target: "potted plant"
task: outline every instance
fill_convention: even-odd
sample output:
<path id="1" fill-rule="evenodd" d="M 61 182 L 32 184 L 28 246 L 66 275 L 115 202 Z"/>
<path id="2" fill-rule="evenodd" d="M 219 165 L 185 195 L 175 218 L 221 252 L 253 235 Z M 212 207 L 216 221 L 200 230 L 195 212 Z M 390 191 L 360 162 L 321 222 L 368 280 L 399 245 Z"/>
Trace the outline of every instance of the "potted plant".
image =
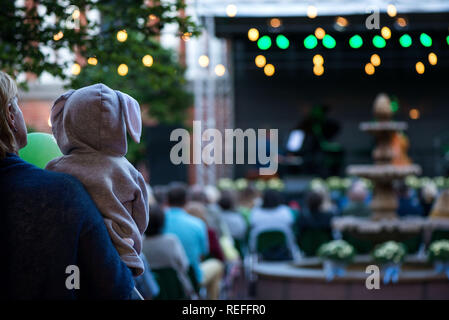
<path id="1" fill-rule="evenodd" d="M 428 253 L 429 261 L 433 263 L 437 273 L 445 273 L 449 279 L 449 240 L 444 239 L 442 240 L 433 241 L 429 247 Z"/>
<path id="2" fill-rule="evenodd" d="M 345 273 L 346 267 L 353 259 L 355 255 L 355 251 L 354 247 L 347 242 L 343 240 L 334 240 L 320 246 L 317 252 L 318 256 L 323 260 L 323 269 L 326 275 L 326 279 L 329 281 L 333 280 L 336 277 L 342 277 Z"/>
<path id="3" fill-rule="evenodd" d="M 404 244 L 394 241 L 387 241 L 387 242 L 380 244 L 375 247 L 372 255 L 375 262 L 379 264 L 383 270 L 384 274 L 383 282 L 386 284 L 391 282 L 395 283 L 399 280 L 399 276 L 401 265 L 407 253 L 407 250 Z"/>

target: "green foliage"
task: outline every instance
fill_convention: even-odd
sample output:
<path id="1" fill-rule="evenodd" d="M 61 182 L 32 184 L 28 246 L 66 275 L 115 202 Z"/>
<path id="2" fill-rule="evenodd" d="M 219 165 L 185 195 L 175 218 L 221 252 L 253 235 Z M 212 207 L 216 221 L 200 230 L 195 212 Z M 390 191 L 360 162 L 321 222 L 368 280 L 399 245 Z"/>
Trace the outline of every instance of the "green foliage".
<path id="1" fill-rule="evenodd" d="M 334 240 L 320 246 L 317 252 L 319 257 L 325 260 L 332 260 L 332 261 L 348 263 L 352 261 L 355 255 L 355 251 L 354 247 L 344 240 Z"/>
<path id="2" fill-rule="evenodd" d="M 98 61 L 97 65 L 87 65 L 83 67 L 80 74 L 71 78 L 70 87 L 75 89 L 95 83 L 103 83 L 110 87 L 124 92 L 135 98 L 143 108 L 147 108 L 151 116 L 164 123 L 180 123 L 185 119 L 186 111 L 192 102 L 192 97 L 186 90 L 186 81 L 184 77 L 184 68 L 178 63 L 172 50 L 165 49 L 156 41 L 138 39 L 138 35 L 129 32 L 126 42 L 121 43 L 114 39 L 110 39 L 99 43 L 97 47 L 92 50 L 91 56 L 95 56 Z M 146 67 L 142 62 L 142 58 L 146 55 L 151 55 L 154 61 L 152 67 Z M 124 77 L 118 74 L 117 69 L 120 64 L 127 64 L 128 72 Z"/>
<path id="3" fill-rule="evenodd" d="M 147 6 L 145 0 L 38 0 L 39 5 L 30 8 L 25 6 L 26 1 L 2 1 L 2 7 L 0 13 L 0 69 L 5 71 L 14 76 L 28 72 L 40 76 L 44 71 L 63 79 L 68 78 L 64 72 L 71 62 L 63 61 L 54 58 L 51 49 L 57 50 L 63 48 L 78 52 L 83 58 L 93 54 L 104 57 L 102 50 L 111 50 L 111 41 L 119 30 L 125 29 L 130 33 L 135 33 L 143 40 L 148 40 L 152 37 L 159 34 L 166 24 L 171 23 L 177 24 L 179 35 L 190 33 L 194 36 L 198 34 L 199 30 L 189 17 L 179 14 L 185 7 L 184 0 L 168 1 L 152 1 L 152 6 Z M 80 23 L 73 23 L 72 14 L 77 7 L 81 13 L 99 11 L 102 17 L 101 24 L 89 15 Z M 114 47 L 109 53 L 113 57 L 125 54 Z M 148 22 L 150 14 L 157 18 L 149 26 Z M 55 41 L 54 36 L 60 32 L 64 35 L 61 39 Z M 26 86 L 24 81 L 19 85 Z"/>
<path id="4" fill-rule="evenodd" d="M 407 253 L 407 249 L 405 245 L 401 243 L 393 241 L 388 241 L 378 245 L 374 248 L 373 255 L 374 261 L 380 264 L 391 264 L 389 263 L 398 264 L 404 260 Z"/>
<path id="5" fill-rule="evenodd" d="M 449 240 L 445 239 L 441 240 L 440 240 L 432 242 L 430 246 L 429 247 L 428 256 L 430 261 L 433 262 L 437 261 L 440 262 L 449 262 Z"/>

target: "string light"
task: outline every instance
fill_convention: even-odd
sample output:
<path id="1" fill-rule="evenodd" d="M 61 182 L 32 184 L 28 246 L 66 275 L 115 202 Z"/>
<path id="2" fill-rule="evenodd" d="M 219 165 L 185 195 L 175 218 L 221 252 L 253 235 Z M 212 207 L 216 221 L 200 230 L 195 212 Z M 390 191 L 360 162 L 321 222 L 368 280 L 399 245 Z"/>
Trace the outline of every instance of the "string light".
<path id="1" fill-rule="evenodd" d="M 248 31 L 248 39 L 253 42 L 258 40 L 259 36 L 259 31 L 255 28 L 250 28 Z"/>
<path id="2" fill-rule="evenodd" d="M 409 117 L 414 120 L 416 120 L 420 118 L 420 113 L 418 109 L 414 108 L 412 109 L 410 109 L 409 113 Z"/>
<path id="3" fill-rule="evenodd" d="M 150 55 L 145 55 L 142 59 L 142 63 L 147 67 L 151 67 L 153 65 L 154 61 L 153 57 Z"/>
<path id="4" fill-rule="evenodd" d="M 381 60 L 379 55 L 377 54 L 373 54 L 370 59 L 371 64 L 375 66 L 376 67 L 380 65 L 381 64 Z"/>
<path id="5" fill-rule="evenodd" d="M 374 46 L 378 48 L 384 48 L 386 46 L 386 42 L 384 38 L 378 35 L 375 35 L 372 41 Z"/>
<path id="6" fill-rule="evenodd" d="M 201 55 L 198 60 L 199 65 L 204 68 L 208 67 L 208 66 L 210 62 L 210 61 L 209 57 L 205 55 Z"/>
<path id="7" fill-rule="evenodd" d="M 316 54 L 313 58 L 313 61 L 314 65 L 323 65 L 324 61 L 324 59 L 320 54 Z"/>
<path id="8" fill-rule="evenodd" d="M 188 32 L 186 32 L 182 35 L 181 39 L 182 37 L 182 40 L 186 42 L 190 40 L 192 33 Z"/>
<path id="9" fill-rule="evenodd" d="M 59 31 L 58 33 L 53 36 L 53 40 L 56 41 L 58 41 L 63 38 L 64 35 L 62 31 Z"/>
<path id="10" fill-rule="evenodd" d="M 339 27 L 343 28 L 347 27 L 349 23 L 347 19 L 343 17 L 337 17 L 336 22 L 336 23 Z"/>
<path id="11" fill-rule="evenodd" d="M 255 63 L 257 67 L 261 68 L 265 66 L 266 64 L 266 60 L 265 56 L 261 55 L 258 55 L 255 59 Z"/>
<path id="12" fill-rule="evenodd" d="M 365 70 L 366 74 L 371 75 L 373 75 L 375 72 L 375 68 L 373 64 L 371 63 L 367 63 L 365 66 Z"/>
<path id="13" fill-rule="evenodd" d="M 224 65 L 220 64 L 216 65 L 214 70 L 216 75 L 220 77 L 224 75 L 226 71 L 226 69 Z"/>
<path id="14" fill-rule="evenodd" d="M 271 64 L 266 64 L 264 67 L 264 71 L 265 75 L 270 77 L 274 75 L 275 71 L 275 67 Z"/>
<path id="15" fill-rule="evenodd" d="M 97 58 L 93 57 L 89 57 L 91 58 L 88 58 L 87 62 L 89 63 L 87 64 L 93 65 L 95 65 L 93 66 L 97 65 L 98 61 Z"/>
<path id="16" fill-rule="evenodd" d="M 313 35 L 308 35 L 304 40 L 304 44 L 305 48 L 310 49 L 312 49 L 316 47 L 318 43 L 317 38 Z"/>
<path id="17" fill-rule="evenodd" d="M 400 27 L 403 28 L 407 26 L 407 22 L 405 18 L 401 17 L 396 20 L 396 24 Z"/>
<path id="18" fill-rule="evenodd" d="M 349 44 L 351 47 L 352 48 L 356 49 L 360 48 L 363 44 L 363 40 L 360 35 L 353 35 L 349 40 Z"/>
<path id="19" fill-rule="evenodd" d="M 281 20 L 277 18 L 272 18 L 270 21 L 270 26 L 273 28 L 279 28 L 282 24 Z"/>
<path id="20" fill-rule="evenodd" d="M 121 76 L 126 76 L 128 72 L 128 66 L 125 64 L 120 64 L 118 68 L 117 69 L 118 74 Z"/>
<path id="21" fill-rule="evenodd" d="M 81 67 L 78 63 L 74 63 L 71 68 L 71 73 L 74 75 L 79 75 L 81 71 Z"/>
<path id="22" fill-rule="evenodd" d="M 324 69 L 323 65 L 314 65 L 313 72 L 316 76 L 320 76 L 324 73 Z"/>
<path id="23" fill-rule="evenodd" d="M 317 8 L 314 6 L 309 5 L 307 8 L 307 16 L 311 19 L 313 19 L 317 17 Z"/>
<path id="24" fill-rule="evenodd" d="M 391 32 L 390 28 L 389 28 L 385 26 L 383 28 L 382 26 L 381 33 L 382 37 L 387 40 L 391 38 Z"/>
<path id="25" fill-rule="evenodd" d="M 425 67 L 423 63 L 419 61 L 419 62 L 416 63 L 415 68 L 417 73 L 419 74 L 423 74 L 425 71 Z"/>
<path id="26" fill-rule="evenodd" d="M 228 16 L 229 17 L 235 17 L 237 13 L 237 9 L 236 5 L 232 4 L 229 4 L 226 8 L 226 13 Z"/>
<path id="27" fill-rule="evenodd" d="M 118 41 L 120 42 L 124 42 L 126 41 L 128 36 L 126 30 L 121 30 L 119 31 L 118 31 L 116 36 Z"/>
<path id="28" fill-rule="evenodd" d="M 290 43 L 288 39 L 288 38 L 283 35 L 278 35 L 276 38 L 276 42 L 277 46 L 281 49 L 287 49 L 289 47 Z"/>
<path id="29" fill-rule="evenodd" d="M 407 48 L 411 46 L 412 44 L 412 38 L 407 34 L 403 34 L 399 39 L 400 45 L 405 48 Z"/>
<path id="30" fill-rule="evenodd" d="M 436 65 L 438 60 L 438 59 L 436 54 L 432 52 L 433 53 L 429 53 L 428 58 L 429 63 L 432 65 Z"/>
<path id="31" fill-rule="evenodd" d="M 397 11 L 396 7 L 392 4 L 391 4 L 387 6 L 387 14 L 391 17 L 395 17 L 397 15 Z"/>
<path id="32" fill-rule="evenodd" d="M 317 29 L 316 27 L 314 34 L 317 39 L 322 40 L 326 34 L 325 30 L 323 28 L 319 27 Z"/>
<path id="33" fill-rule="evenodd" d="M 421 33 L 420 37 L 420 41 L 423 46 L 427 47 L 431 47 L 432 45 L 432 39 L 429 35 L 425 33 Z"/>
<path id="34" fill-rule="evenodd" d="M 329 49 L 331 49 L 335 48 L 336 44 L 336 42 L 334 38 L 328 34 L 326 34 L 323 39 L 323 46 Z"/>
<path id="35" fill-rule="evenodd" d="M 272 43 L 271 40 L 272 39 L 268 36 L 266 35 L 259 38 L 259 40 L 257 42 L 258 47 L 262 50 L 266 50 L 270 48 Z"/>

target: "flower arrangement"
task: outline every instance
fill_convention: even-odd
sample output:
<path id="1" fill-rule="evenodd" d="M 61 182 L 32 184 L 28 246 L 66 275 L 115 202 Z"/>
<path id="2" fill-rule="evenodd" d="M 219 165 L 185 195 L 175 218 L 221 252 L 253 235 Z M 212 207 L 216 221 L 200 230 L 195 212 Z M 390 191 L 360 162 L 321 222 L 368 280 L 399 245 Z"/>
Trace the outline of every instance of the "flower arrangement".
<path id="1" fill-rule="evenodd" d="M 391 264 L 400 264 L 404 259 L 407 253 L 405 245 L 401 243 L 393 241 L 389 241 L 378 245 L 374 248 L 373 257 L 376 262 L 380 264 L 386 265 Z"/>
<path id="2" fill-rule="evenodd" d="M 320 246 L 317 252 L 319 257 L 325 260 L 330 260 L 336 262 L 348 263 L 352 261 L 355 255 L 355 251 L 354 247 L 347 242 L 343 240 L 334 240 Z"/>
<path id="3" fill-rule="evenodd" d="M 219 178 L 217 185 L 220 190 L 232 190 L 235 188 L 233 180 L 228 178 L 221 178 L 220 180 Z"/>
<path id="4" fill-rule="evenodd" d="M 237 190 L 243 190 L 247 188 L 248 186 L 248 182 L 247 180 L 243 178 L 240 178 L 234 181 L 234 185 Z"/>
<path id="5" fill-rule="evenodd" d="M 432 242 L 430 246 L 429 245 L 428 256 L 430 261 L 433 262 L 449 262 L 449 240 L 443 239 L 445 240 L 440 240 Z"/>
<path id="6" fill-rule="evenodd" d="M 268 189 L 272 189 L 280 191 L 284 189 L 284 184 L 281 179 L 277 178 L 272 178 L 267 181 L 266 185 Z"/>

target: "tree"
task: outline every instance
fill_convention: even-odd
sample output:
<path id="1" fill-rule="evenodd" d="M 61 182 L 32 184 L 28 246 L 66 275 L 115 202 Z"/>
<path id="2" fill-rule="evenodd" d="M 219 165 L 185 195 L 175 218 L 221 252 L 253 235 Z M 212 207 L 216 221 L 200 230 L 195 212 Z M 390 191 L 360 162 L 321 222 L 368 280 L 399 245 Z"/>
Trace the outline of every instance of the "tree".
<path id="1" fill-rule="evenodd" d="M 59 60 L 55 57 L 54 52 L 64 48 L 77 53 L 79 57 L 88 57 L 91 53 L 106 58 L 108 53 L 110 58 L 120 56 L 121 52 L 101 52 L 108 47 L 106 43 L 115 37 L 118 31 L 125 29 L 130 33 L 134 33 L 143 40 L 147 40 L 159 34 L 166 24 L 171 23 L 177 24 L 179 34 L 193 36 L 198 34 L 198 29 L 189 16 L 181 14 L 185 8 L 184 0 L 170 0 L 164 1 L 154 0 L 26 0 L 24 2 L 12 1 L 3 1 L 0 13 L 0 69 L 5 71 L 14 76 L 26 73 L 32 73 L 39 77 L 44 71 L 66 80 L 68 75 L 64 73 L 72 62 Z M 87 13 L 100 12 L 100 21 Z M 26 81 L 18 81 L 22 86 L 26 86 Z"/>
<path id="2" fill-rule="evenodd" d="M 0 13 L 0 69 L 17 76 L 21 73 L 29 72 L 39 76 L 45 71 L 68 81 L 68 87 L 77 88 L 100 82 L 131 95 L 139 102 L 146 113 L 160 122 L 171 123 L 181 123 L 186 116 L 186 110 L 191 104 L 191 96 L 186 90 L 186 81 L 184 77 L 184 68 L 179 63 L 173 51 L 162 47 L 156 38 L 168 23 L 178 25 L 178 35 L 187 38 L 198 34 L 199 30 L 189 17 L 182 14 L 185 7 L 184 0 L 151 1 L 135 0 L 74 0 L 70 1 L 58 0 L 25 1 L 25 6 L 19 7 L 14 0 L 7 3 Z M 134 163 L 144 156 L 144 141 L 139 147 L 130 143 L 128 158 Z M 51 52 L 68 47 L 74 54 L 73 61 L 62 61 L 54 58 Z M 91 18 L 91 12 L 99 12 L 100 19 Z M 72 75 L 63 72 L 72 64 Z"/>

